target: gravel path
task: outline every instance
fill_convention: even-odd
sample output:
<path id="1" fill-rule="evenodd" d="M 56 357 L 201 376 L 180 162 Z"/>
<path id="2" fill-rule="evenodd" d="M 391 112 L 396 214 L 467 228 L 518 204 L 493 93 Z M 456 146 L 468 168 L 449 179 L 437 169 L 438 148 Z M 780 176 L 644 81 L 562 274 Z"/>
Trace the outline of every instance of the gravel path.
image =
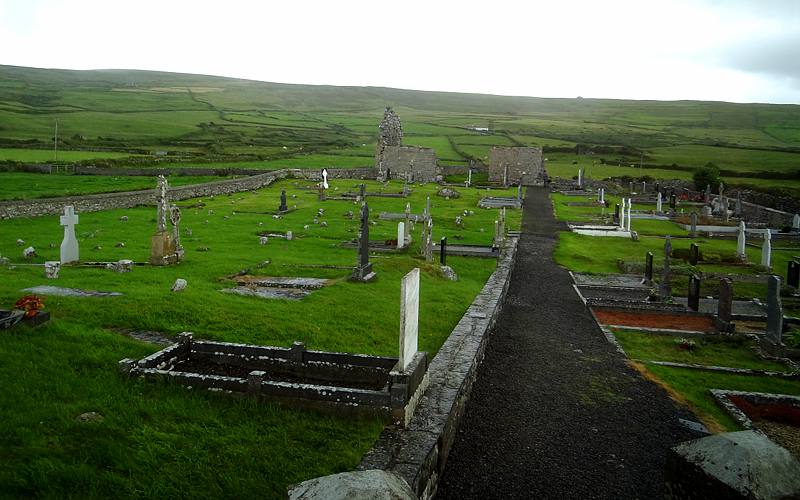
<path id="1" fill-rule="evenodd" d="M 677 418 L 696 420 L 693 415 L 672 401 L 661 388 L 639 376 L 609 344 L 574 291 L 568 272 L 555 264 L 551 256 L 562 223 L 556 222 L 546 189 L 529 187 L 524 209 L 523 230 L 507 299 L 489 344 L 439 486 L 437 499 L 497 498 L 663 498 L 663 466 L 668 448 L 682 441 L 700 436 L 680 425 Z"/>

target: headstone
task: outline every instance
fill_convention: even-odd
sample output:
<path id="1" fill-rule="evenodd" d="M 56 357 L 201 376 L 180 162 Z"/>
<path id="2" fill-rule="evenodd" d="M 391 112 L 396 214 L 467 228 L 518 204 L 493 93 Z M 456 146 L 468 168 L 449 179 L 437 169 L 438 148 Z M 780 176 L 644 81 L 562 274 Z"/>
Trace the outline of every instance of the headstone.
<path id="1" fill-rule="evenodd" d="M 281 192 L 280 201 L 279 212 L 284 212 L 288 211 L 288 208 L 286 204 L 287 199 L 286 198 L 286 193 L 285 189 L 282 189 Z"/>
<path id="2" fill-rule="evenodd" d="M 739 259 L 743 261 L 747 261 L 746 252 L 746 230 L 745 223 L 742 219 L 739 225 L 737 241 L 737 249 L 736 254 Z"/>
<path id="3" fill-rule="evenodd" d="M 737 196 L 735 204 L 734 215 L 739 218 L 742 214 L 742 207 L 741 192 L 737 190 Z"/>
<path id="4" fill-rule="evenodd" d="M 690 248 L 689 263 L 694 266 L 698 265 L 700 255 L 699 246 L 695 243 L 691 243 Z"/>
<path id="5" fill-rule="evenodd" d="M 800 231 L 800 214 L 796 214 L 793 216 L 792 223 L 792 229 L 795 231 Z"/>
<path id="6" fill-rule="evenodd" d="M 729 220 L 728 203 L 728 198 L 724 196 L 721 197 L 720 205 L 720 209 L 722 217 L 724 222 L 728 222 Z"/>
<path id="7" fill-rule="evenodd" d="M 771 268 L 771 233 L 768 228 L 764 230 L 764 240 L 762 246 L 761 265 L 766 268 Z"/>
<path id="8" fill-rule="evenodd" d="M 631 230 L 631 223 L 632 219 L 631 215 L 632 201 L 630 198 L 628 199 L 627 208 L 626 229 L 629 233 Z"/>
<path id="9" fill-rule="evenodd" d="M 327 169 L 323 168 L 322 173 L 322 179 L 323 177 L 322 185 L 323 189 L 328 189 L 329 187 L 327 179 L 328 175 L 328 173 Z"/>
<path id="10" fill-rule="evenodd" d="M 172 237 L 175 245 L 175 251 L 179 254 L 181 259 L 183 256 L 183 248 L 180 239 L 180 231 L 179 226 L 181 219 L 181 213 L 180 208 L 173 204 L 170 208 L 170 221 L 173 227 L 172 233 Z"/>
<path id="11" fill-rule="evenodd" d="M 622 202 L 620 216 L 620 230 L 624 230 L 626 226 L 625 224 L 626 212 L 626 199 L 622 197 Z"/>
<path id="12" fill-rule="evenodd" d="M 661 213 L 662 211 L 662 196 L 660 192 L 657 193 L 656 206 L 656 213 Z"/>
<path id="13" fill-rule="evenodd" d="M 46 278 L 51 279 L 57 279 L 61 265 L 61 262 L 57 261 L 46 261 L 44 267 L 45 265 L 45 274 Z"/>
<path id="14" fill-rule="evenodd" d="M 501 245 L 505 242 L 505 237 L 506 208 L 503 207 L 500 212 L 499 225 L 499 236 Z"/>
<path id="15" fill-rule="evenodd" d="M 720 182 L 719 189 L 719 193 L 720 197 L 723 197 L 724 193 L 724 189 L 725 187 L 723 182 Z"/>
<path id="16" fill-rule="evenodd" d="M 730 325 L 732 318 L 733 294 L 733 286 L 730 278 L 722 278 L 720 281 L 717 314 L 718 319 L 726 325 Z M 729 328 L 724 329 L 729 331 Z"/>
<path id="17" fill-rule="evenodd" d="M 167 228 L 167 216 L 169 208 L 168 197 L 168 184 L 165 176 L 159 175 L 157 179 L 156 197 L 157 209 L 157 232 L 164 232 Z"/>
<path id="18" fill-rule="evenodd" d="M 653 253 L 648 251 L 646 254 L 645 269 L 645 273 L 644 277 L 643 284 L 651 285 L 653 281 Z"/>
<path id="19" fill-rule="evenodd" d="M 620 204 L 616 203 L 618 204 L 615 204 L 615 210 L 613 218 L 613 222 L 616 224 L 620 224 L 621 210 Z"/>
<path id="20" fill-rule="evenodd" d="M 359 200 L 357 201 L 364 201 L 366 197 L 366 187 L 364 183 L 362 183 L 361 185 L 360 183 Z"/>
<path id="21" fill-rule="evenodd" d="M 260 246 L 261 245 L 267 245 L 268 243 L 268 237 L 266 236 L 261 236 L 259 239 Z"/>
<path id="22" fill-rule="evenodd" d="M 399 359 L 398 363 L 400 371 L 405 371 L 413 359 L 417 352 L 418 346 L 418 321 L 420 272 L 419 268 L 415 268 L 402 278 L 401 285 L 400 326 Z"/>
<path id="23" fill-rule="evenodd" d="M 180 292 L 186 289 L 187 285 L 187 281 L 184 279 L 178 278 L 174 283 L 171 289 L 171 291 L 176 292 Z"/>
<path id="24" fill-rule="evenodd" d="M 711 202 L 711 187 L 708 183 L 704 194 L 704 202 L 707 204 Z"/>
<path id="25" fill-rule="evenodd" d="M 671 295 L 671 285 L 670 281 L 671 277 L 670 268 L 671 240 L 669 234 L 665 239 L 663 267 L 661 281 L 659 285 L 659 294 L 662 299 L 668 299 Z"/>
<path id="26" fill-rule="evenodd" d="M 701 279 L 698 275 L 694 274 L 690 276 L 688 292 L 688 305 L 689 309 L 696 312 L 699 311 L 699 304 L 701 283 Z"/>
<path id="27" fill-rule="evenodd" d="M 376 276 L 372 269 L 372 265 L 369 261 L 369 209 L 367 203 L 363 202 L 361 209 L 361 228 L 359 236 L 358 249 L 358 261 L 351 276 L 351 280 L 356 281 L 370 281 Z"/>
<path id="28" fill-rule="evenodd" d="M 604 188 L 600 188 L 600 203 L 605 205 L 605 190 Z"/>
<path id="29" fill-rule="evenodd" d="M 629 193 L 634 193 L 634 185 L 633 181 L 630 181 L 629 184 Z"/>
<path id="30" fill-rule="evenodd" d="M 291 231 L 287 231 L 285 236 L 288 241 L 291 241 L 293 238 L 293 232 Z"/>
<path id="31" fill-rule="evenodd" d="M 494 221 L 494 228 L 493 249 L 501 248 L 500 247 L 499 225 L 499 221 L 495 220 L 497 221 Z"/>
<path id="32" fill-rule="evenodd" d="M 701 215 L 705 217 L 709 217 L 712 216 L 712 210 L 711 206 L 707 205 L 706 205 L 701 208 Z"/>
<path id="33" fill-rule="evenodd" d="M 404 239 L 405 245 L 411 244 L 411 210 L 410 203 L 406 203 L 404 227 L 405 233 Z"/>
<path id="34" fill-rule="evenodd" d="M 659 182 L 656 182 L 655 187 L 656 192 L 661 193 L 661 187 Z"/>
<path id="35" fill-rule="evenodd" d="M 779 277 L 774 275 L 769 277 L 767 291 L 767 320 L 766 337 L 774 345 L 782 345 L 783 319 L 783 312 L 780 294 L 780 287 L 781 281 Z"/>
<path id="36" fill-rule="evenodd" d="M 430 218 L 432 214 L 431 213 L 431 201 L 430 196 L 427 196 L 426 199 L 425 218 Z"/>
<path id="37" fill-rule="evenodd" d="M 642 193 L 646 193 L 646 181 L 642 181 Z"/>
<path id="38" fill-rule="evenodd" d="M 397 249 L 401 249 L 405 247 L 405 223 L 402 221 L 398 223 L 397 230 Z"/>
<path id="39" fill-rule="evenodd" d="M 577 184 L 578 189 L 582 189 L 583 185 L 583 169 L 579 169 L 578 171 Z"/>
<path id="40" fill-rule="evenodd" d="M 519 185 L 518 183 L 517 198 L 518 202 L 522 203 L 522 182 L 520 181 Z"/>
<path id="41" fill-rule="evenodd" d="M 443 236 L 440 240 L 440 264 L 441 266 L 445 266 L 447 265 L 446 261 L 447 249 L 447 238 Z"/>
<path id="42" fill-rule="evenodd" d="M 787 277 L 787 282 L 788 286 L 796 289 L 800 287 L 800 263 L 796 260 L 792 260 L 788 262 Z"/>
<path id="43" fill-rule="evenodd" d="M 692 237 L 696 237 L 697 231 L 697 221 L 698 217 L 696 212 L 692 212 L 690 216 L 691 221 L 690 232 L 690 236 Z"/>
<path id="44" fill-rule="evenodd" d="M 79 261 L 79 246 L 75 234 L 75 226 L 79 221 L 79 217 L 74 212 L 74 206 L 65 206 L 64 213 L 60 218 L 60 225 L 64 227 L 64 235 L 60 250 L 60 263 L 63 264 Z"/>
<path id="45" fill-rule="evenodd" d="M 673 210 L 675 210 L 677 205 L 677 198 L 675 194 L 673 192 L 670 196 L 670 208 Z"/>
<path id="46" fill-rule="evenodd" d="M 425 239 L 423 243 L 424 251 L 424 256 L 427 262 L 433 262 L 433 257 L 432 250 L 433 252 L 432 233 L 432 224 L 433 226 L 432 218 L 429 217 L 425 223 L 426 228 L 425 235 Z"/>
<path id="47" fill-rule="evenodd" d="M 468 171 L 467 187 L 471 186 L 471 182 L 472 172 L 470 168 Z"/>

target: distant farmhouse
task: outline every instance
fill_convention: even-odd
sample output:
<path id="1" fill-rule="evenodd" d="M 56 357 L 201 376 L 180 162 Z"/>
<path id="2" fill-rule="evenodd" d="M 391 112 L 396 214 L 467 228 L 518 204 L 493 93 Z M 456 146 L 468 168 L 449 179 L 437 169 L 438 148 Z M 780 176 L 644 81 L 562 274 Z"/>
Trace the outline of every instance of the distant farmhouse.
<path id="1" fill-rule="evenodd" d="M 411 182 L 435 182 L 443 178 L 434 150 L 430 148 L 423 148 L 411 146 L 404 146 L 402 142 L 403 134 L 400 120 L 396 113 L 389 107 L 387 107 L 382 121 L 379 126 L 379 136 L 375 156 L 375 164 L 378 171 L 378 179 L 387 180 L 392 178 L 407 180 Z"/>
<path id="2" fill-rule="evenodd" d="M 493 147 L 490 152 L 489 173 L 489 182 L 499 183 L 505 186 L 516 184 L 531 186 L 537 186 L 544 185 L 546 174 L 544 168 L 542 147 Z"/>

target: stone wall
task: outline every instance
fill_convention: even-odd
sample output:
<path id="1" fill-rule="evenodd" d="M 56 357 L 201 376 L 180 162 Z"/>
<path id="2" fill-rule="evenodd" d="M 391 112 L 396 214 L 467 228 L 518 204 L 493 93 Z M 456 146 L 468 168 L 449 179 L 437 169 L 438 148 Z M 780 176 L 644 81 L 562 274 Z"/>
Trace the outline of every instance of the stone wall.
<path id="1" fill-rule="evenodd" d="M 503 183 L 506 175 L 506 184 L 513 184 L 534 185 L 539 186 L 544 185 L 545 175 L 542 147 L 493 147 L 490 152 L 489 177 L 490 182 Z"/>
<path id="2" fill-rule="evenodd" d="M 389 176 L 394 179 L 406 179 L 409 173 L 413 182 L 435 182 L 441 178 L 441 170 L 438 165 L 434 149 L 409 146 L 385 146 L 382 155 L 383 172 L 389 172 Z"/>
<path id="3" fill-rule="evenodd" d="M 65 205 L 73 205 L 77 213 L 124 208 L 129 208 L 141 205 L 151 205 L 155 203 L 155 189 L 138 191 L 75 196 L 19 201 L 10 201 L 0 202 L 0 219 L 6 219 L 61 214 Z M 268 172 L 246 178 L 217 181 L 208 183 L 171 187 L 169 191 L 170 200 L 175 201 L 208 196 L 255 190 L 269 185 L 278 180 L 286 178 L 296 178 L 314 180 L 321 180 L 321 169 L 306 170 L 302 169 L 282 169 Z M 328 169 L 329 178 L 375 178 L 375 170 L 370 168 L 360 168 L 356 169 Z"/>
<path id="4" fill-rule="evenodd" d="M 375 445 L 364 457 L 358 467 L 359 470 L 381 469 L 403 478 L 420 499 L 430 499 L 435 495 L 439 478 L 442 473 L 460 421 L 486 347 L 490 333 L 502 308 L 504 298 L 509 285 L 517 247 L 517 238 L 509 238 L 508 245 L 501 254 L 497 268 L 491 276 L 430 364 L 428 370 L 429 386 L 421 399 L 407 428 L 391 427 L 385 428 Z"/>

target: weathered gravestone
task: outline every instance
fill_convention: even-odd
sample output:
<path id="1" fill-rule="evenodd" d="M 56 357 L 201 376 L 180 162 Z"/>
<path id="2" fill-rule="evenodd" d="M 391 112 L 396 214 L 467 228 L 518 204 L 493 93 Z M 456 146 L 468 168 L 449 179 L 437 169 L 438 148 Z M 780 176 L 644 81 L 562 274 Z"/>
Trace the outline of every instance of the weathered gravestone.
<path id="1" fill-rule="evenodd" d="M 430 216 L 424 224 L 423 254 L 427 262 L 433 262 L 433 257 L 432 228 L 433 224 L 432 219 Z"/>
<path id="2" fill-rule="evenodd" d="M 780 287 L 781 281 L 779 277 L 773 275 L 768 278 L 767 297 L 767 318 L 766 337 L 769 342 L 777 346 L 782 345 L 783 319 L 783 313 L 782 304 L 780 296 Z"/>
<path id="3" fill-rule="evenodd" d="M 736 255 L 741 261 L 746 262 L 747 258 L 746 253 L 746 231 L 745 222 L 742 220 L 739 225 L 737 240 L 737 248 Z"/>
<path id="4" fill-rule="evenodd" d="M 632 201 L 629 197 L 628 201 L 627 206 L 626 229 L 629 233 L 631 230 L 631 226 L 632 218 L 631 213 L 632 205 Z"/>
<path id="5" fill-rule="evenodd" d="M 60 225 L 64 226 L 64 235 L 60 250 L 60 263 L 63 264 L 79 261 L 79 246 L 75 234 L 75 226 L 79 221 L 79 217 L 74 212 L 74 206 L 64 206 L 64 214 L 60 218 Z"/>
<path id="6" fill-rule="evenodd" d="M 370 281 L 375 278 L 375 274 L 372 270 L 372 265 L 369 261 L 369 211 L 367 203 L 363 202 L 361 210 L 361 228 L 359 236 L 358 249 L 358 261 L 351 276 L 351 280 L 362 282 Z"/>
<path id="7" fill-rule="evenodd" d="M 167 231 L 167 220 L 168 214 L 171 214 L 168 198 L 168 186 L 166 178 L 159 174 L 156 192 L 157 208 L 157 231 L 152 235 L 150 263 L 153 265 L 168 265 L 179 261 L 182 256 L 182 252 L 175 240 L 174 232 Z M 181 219 L 178 211 L 177 218 L 177 222 Z"/>
<path id="8" fill-rule="evenodd" d="M 689 263 L 694 266 L 698 264 L 700 256 L 699 246 L 695 243 L 691 243 L 690 248 Z"/>
<path id="9" fill-rule="evenodd" d="M 670 208 L 674 211 L 676 209 L 677 203 L 677 198 L 675 194 L 673 192 L 670 196 L 670 202 L 669 204 Z"/>
<path id="10" fill-rule="evenodd" d="M 792 260 L 788 262 L 787 279 L 787 284 L 791 287 L 797 289 L 800 285 L 800 263 L 796 260 Z"/>
<path id="11" fill-rule="evenodd" d="M 287 199 L 286 198 L 286 193 L 285 189 L 281 189 L 280 201 L 280 205 L 278 211 L 280 212 L 284 212 L 288 211 L 288 208 L 286 204 Z"/>
<path id="12" fill-rule="evenodd" d="M 411 210 L 410 203 L 407 203 L 405 210 L 404 233 L 404 237 L 405 245 L 410 244 L 412 240 L 411 231 Z"/>
<path id="13" fill-rule="evenodd" d="M 719 286 L 719 294 L 717 312 L 717 316 L 715 319 L 715 325 L 720 331 L 732 333 L 734 330 L 732 322 L 733 292 L 733 285 L 731 279 L 727 278 L 721 278 Z"/>
<path id="14" fill-rule="evenodd" d="M 644 278 L 642 283 L 647 285 L 651 285 L 653 281 L 653 253 L 648 251 L 646 254 L 645 269 Z"/>
<path id="15" fill-rule="evenodd" d="M 796 214 L 793 216 L 792 223 L 792 229 L 795 231 L 800 231 L 800 214 Z"/>
<path id="16" fill-rule="evenodd" d="M 358 201 L 364 201 L 366 197 L 366 187 L 364 183 L 362 183 L 359 188 L 359 192 Z"/>
<path id="17" fill-rule="evenodd" d="M 57 279 L 61 265 L 60 261 L 48 261 L 44 263 L 45 268 L 45 272 L 46 278 L 51 279 Z"/>
<path id="18" fill-rule="evenodd" d="M 622 202 L 620 214 L 620 229 L 623 230 L 625 229 L 626 206 L 626 200 L 627 199 L 623 198 L 621 200 Z"/>
<path id="19" fill-rule="evenodd" d="M 659 287 L 659 294 L 662 300 L 668 300 L 671 296 L 671 285 L 670 281 L 671 277 L 670 268 L 671 241 L 670 236 L 666 236 L 664 248 L 664 256 L 661 280 Z"/>
<path id="20" fill-rule="evenodd" d="M 442 266 L 446 266 L 447 244 L 447 238 L 443 236 L 440 240 L 440 265 Z"/>
<path id="21" fill-rule="evenodd" d="M 613 223 L 615 224 L 619 224 L 620 222 L 621 212 L 621 208 L 619 203 L 615 204 L 615 211 L 613 217 Z"/>
<path id="22" fill-rule="evenodd" d="M 690 217 L 691 219 L 690 237 L 696 237 L 697 231 L 697 214 L 696 212 L 692 212 Z"/>
<path id="23" fill-rule="evenodd" d="M 397 230 L 397 249 L 401 249 L 405 247 L 405 223 L 401 221 L 398 223 Z"/>
<path id="24" fill-rule="evenodd" d="M 771 233 L 769 229 L 765 229 L 764 233 L 764 238 L 762 246 L 761 265 L 769 270 L 771 267 Z"/>
<path id="25" fill-rule="evenodd" d="M 420 272 L 419 268 L 414 268 L 402 278 L 401 285 L 400 326 L 399 359 L 398 363 L 400 371 L 405 371 L 418 351 L 418 324 Z"/>
<path id="26" fill-rule="evenodd" d="M 699 309 L 700 292 L 701 284 L 701 279 L 697 274 L 692 274 L 690 277 L 688 289 L 688 299 L 687 303 L 690 310 L 697 312 Z"/>
<path id="27" fill-rule="evenodd" d="M 704 202 L 707 204 L 711 202 L 711 187 L 708 183 L 704 194 Z"/>
<path id="28" fill-rule="evenodd" d="M 661 213 L 662 211 L 662 196 L 660 192 L 657 193 L 656 206 L 656 213 Z"/>

